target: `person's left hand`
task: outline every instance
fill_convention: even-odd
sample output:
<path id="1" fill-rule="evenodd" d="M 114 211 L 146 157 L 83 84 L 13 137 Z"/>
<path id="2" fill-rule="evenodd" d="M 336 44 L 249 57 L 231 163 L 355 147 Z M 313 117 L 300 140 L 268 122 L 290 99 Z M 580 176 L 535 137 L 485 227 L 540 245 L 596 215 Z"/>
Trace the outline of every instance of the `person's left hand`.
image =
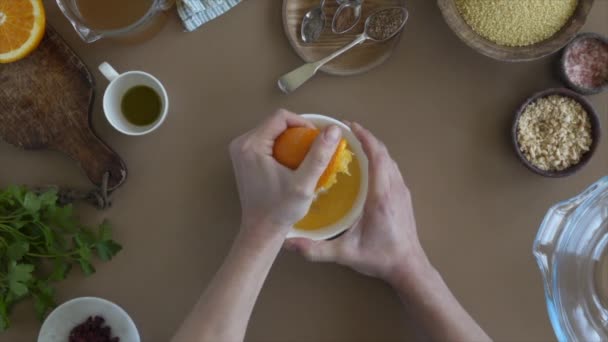
<path id="1" fill-rule="evenodd" d="M 243 229 L 253 229 L 262 234 L 286 234 L 289 228 L 306 215 L 314 197 L 317 182 L 328 165 L 341 137 L 341 130 L 335 126 L 328 127 L 317 137 L 305 159 L 297 170 L 291 170 L 278 163 L 273 156 L 273 146 L 277 137 L 289 127 L 303 126 L 315 127 L 300 116 L 285 110 L 279 110 L 258 127 L 232 141 L 230 151 L 242 208 Z"/>

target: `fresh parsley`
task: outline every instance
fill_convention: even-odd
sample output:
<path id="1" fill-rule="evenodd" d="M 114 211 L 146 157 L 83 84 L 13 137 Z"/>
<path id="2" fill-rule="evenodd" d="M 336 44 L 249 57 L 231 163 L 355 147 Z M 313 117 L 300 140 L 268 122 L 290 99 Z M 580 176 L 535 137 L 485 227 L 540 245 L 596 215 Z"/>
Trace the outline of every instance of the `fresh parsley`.
<path id="1" fill-rule="evenodd" d="M 92 262 L 93 256 L 97 255 L 102 261 L 108 261 L 123 248 L 111 238 L 111 229 L 108 223 L 104 222 L 94 229 L 86 227 L 77 220 L 71 205 L 63 206 L 58 204 L 57 192 L 53 190 L 38 194 L 19 186 L 12 186 L 0 191 L 0 332 L 5 331 L 10 325 L 9 315 L 13 306 L 19 301 L 28 297 L 32 297 L 37 315 L 41 320 L 55 305 L 53 283 L 65 279 L 74 265 L 78 265 L 85 274 L 89 275 L 95 272 Z"/>

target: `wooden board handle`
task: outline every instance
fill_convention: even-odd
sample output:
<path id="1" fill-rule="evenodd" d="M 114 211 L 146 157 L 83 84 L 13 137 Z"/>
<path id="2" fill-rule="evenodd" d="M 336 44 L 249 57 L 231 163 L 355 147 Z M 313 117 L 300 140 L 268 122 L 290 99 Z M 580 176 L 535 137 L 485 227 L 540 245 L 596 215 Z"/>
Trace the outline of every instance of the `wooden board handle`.
<path id="1" fill-rule="evenodd" d="M 66 153 L 77 161 L 93 184 L 99 187 L 102 185 L 104 174 L 109 171 L 108 190 L 113 190 L 117 188 L 126 180 L 127 174 L 127 169 L 125 164 L 118 154 L 107 145 L 91 131 L 78 134 L 77 138 L 61 141 L 56 148 Z"/>

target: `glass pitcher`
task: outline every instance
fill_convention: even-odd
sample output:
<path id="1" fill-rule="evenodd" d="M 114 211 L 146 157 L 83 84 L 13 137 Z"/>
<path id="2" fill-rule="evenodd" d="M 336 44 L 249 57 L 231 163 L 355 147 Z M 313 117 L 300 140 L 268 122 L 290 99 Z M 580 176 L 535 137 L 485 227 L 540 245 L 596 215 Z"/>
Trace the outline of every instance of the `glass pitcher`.
<path id="1" fill-rule="evenodd" d="M 105 37 L 114 37 L 124 35 L 135 31 L 141 28 L 160 12 L 169 9 L 174 4 L 175 0 L 140 0 L 136 1 L 128 0 L 56 0 L 60 9 L 82 39 L 87 43 L 91 43 Z M 114 21 L 112 26 L 95 25 L 91 18 L 96 18 L 97 21 L 105 19 Z M 116 25 L 118 17 L 126 20 L 124 25 Z M 124 17 L 129 15 L 133 16 L 132 18 Z"/>
<path id="2" fill-rule="evenodd" d="M 608 341 L 608 248 L 608 177 L 604 177 L 576 197 L 557 204 L 549 210 L 541 225 L 533 247 L 533 252 L 542 273 L 549 317 L 559 341 Z"/>

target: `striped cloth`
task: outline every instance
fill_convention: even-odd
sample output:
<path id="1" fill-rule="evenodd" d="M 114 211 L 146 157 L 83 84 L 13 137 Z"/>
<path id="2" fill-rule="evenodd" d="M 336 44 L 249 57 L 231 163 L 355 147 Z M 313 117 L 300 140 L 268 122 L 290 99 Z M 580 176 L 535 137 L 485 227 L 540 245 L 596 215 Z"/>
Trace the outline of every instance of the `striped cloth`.
<path id="1" fill-rule="evenodd" d="M 190 32 L 195 30 L 205 23 L 210 21 L 223 14 L 241 2 L 243 0 L 177 0 L 177 10 L 186 30 Z"/>

